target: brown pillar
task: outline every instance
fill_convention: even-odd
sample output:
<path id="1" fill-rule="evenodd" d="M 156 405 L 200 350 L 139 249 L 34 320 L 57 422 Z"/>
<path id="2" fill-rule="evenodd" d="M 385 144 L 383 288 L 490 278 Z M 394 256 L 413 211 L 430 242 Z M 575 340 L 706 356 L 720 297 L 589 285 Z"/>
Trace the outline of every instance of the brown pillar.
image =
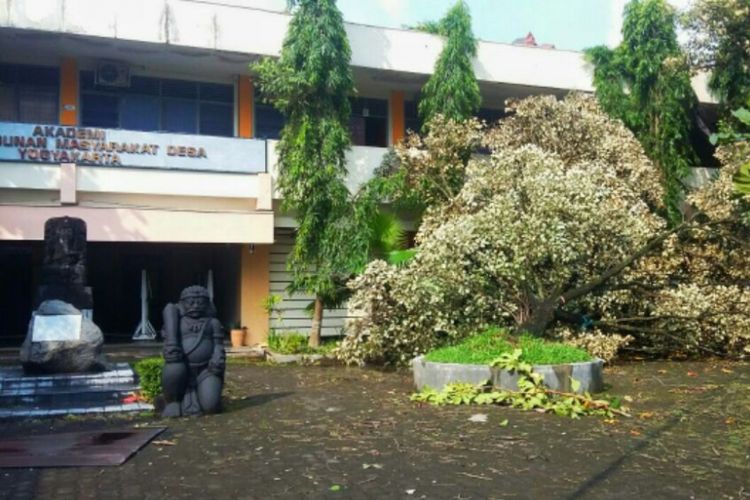
<path id="1" fill-rule="evenodd" d="M 238 114 L 238 136 L 244 138 L 250 138 L 254 137 L 253 117 L 254 109 L 254 86 L 252 80 L 249 76 L 240 76 L 238 84 L 238 100 L 237 104 Z"/>
<path id="2" fill-rule="evenodd" d="M 392 91 L 390 98 L 391 131 L 391 144 L 395 145 L 403 139 L 405 135 L 405 118 L 404 95 L 404 91 Z"/>
<path id="3" fill-rule="evenodd" d="M 246 340 L 247 345 L 253 345 L 267 342 L 269 327 L 269 316 L 262 306 L 263 300 L 270 294 L 270 245 L 243 245 L 241 249 L 240 315 L 241 325 L 248 328 Z"/>
<path id="4" fill-rule="evenodd" d="M 60 124 L 70 126 L 78 125 L 79 95 L 79 86 L 77 61 L 73 58 L 66 57 L 62 61 L 60 69 L 60 109 L 59 118 Z"/>

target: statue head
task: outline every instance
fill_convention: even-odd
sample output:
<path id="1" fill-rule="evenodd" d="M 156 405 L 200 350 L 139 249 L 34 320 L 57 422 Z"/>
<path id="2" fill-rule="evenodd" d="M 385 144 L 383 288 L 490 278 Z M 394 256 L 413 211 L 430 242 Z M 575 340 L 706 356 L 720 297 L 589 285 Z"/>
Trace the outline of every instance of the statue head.
<path id="1" fill-rule="evenodd" d="M 48 219 L 45 223 L 44 233 L 46 249 L 45 256 L 45 263 L 52 264 L 56 263 L 75 264 L 80 262 L 85 264 L 86 242 L 86 224 L 84 220 L 77 218 L 64 216 Z"/>
<path id="2" fill-rule="evenodd" d="M 181 292 L 180 299 L 180 308 L 183 315 L 193 318 L 199 318 L 209 316 L 212 309 L 210 297 L 207 289 L 202 286 L 195 285 L 186 288 Z"/>

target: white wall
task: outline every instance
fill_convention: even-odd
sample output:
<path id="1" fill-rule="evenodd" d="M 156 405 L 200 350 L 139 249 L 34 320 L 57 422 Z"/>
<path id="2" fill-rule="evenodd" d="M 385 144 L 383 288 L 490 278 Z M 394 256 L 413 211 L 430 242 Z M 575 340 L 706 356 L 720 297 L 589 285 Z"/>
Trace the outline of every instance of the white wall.
<path id="1" fill-rule="evenodd" d="M 373 176 L 374 171 L 380 164 L 384 155 L 387 151 L 387 148 L 366 146 L 354 146 L 346 153 L 347 166 L 349 175 L 346 180 L 347 187 L 353 194 L 363 184 Z M 271 174 L 273 181 L 275 199 L 280 199 L 280 194 L 276 188 L 278 185 L 278 156 L 276 150 L 278 140 L 267 140 L 267 151 L 266 156 L 267 160 L 268 170 Z"/>
<path id="2" fill-rule="evenodd" d="M 205 1 L 179 0 L 0 0 L 0 27 L 7 27 L 67 33 L 84 36 L 93 36 L 223 51 L 249 55 L 274 56 L 279 55 L 290 18 L 288 14 Z M 568 51 L 522 47 L 498 43 L 480 42 L 474 68 L 479 80 L 547 88 L 591 91 L 591 69 L 586 64 L 581 53 Z M 346 28 L 352 48 L 352 66 L 411 74 L 430 74 L 443 45 L 443 40 L 437 36 L 415 31 L 375 27 L 347 23 Z M 713 102 L 703 86 L 696 89 L 702 101 Z"/>
<path id="3" fill-rule="evenodd" d="M 99 167 L 78 165 L 77 170 L 77 190 L 84 192 L 98 192 L 182 196 L 218 197 L 223 198 L 258 198 L 261 175 L 182 171 L 117 167 Z M 48 190 L 60 190 L 60 167 L 56 165 L 40 165 L 8 162 L 0 164 L 0 188 L 10 188 Z"/>

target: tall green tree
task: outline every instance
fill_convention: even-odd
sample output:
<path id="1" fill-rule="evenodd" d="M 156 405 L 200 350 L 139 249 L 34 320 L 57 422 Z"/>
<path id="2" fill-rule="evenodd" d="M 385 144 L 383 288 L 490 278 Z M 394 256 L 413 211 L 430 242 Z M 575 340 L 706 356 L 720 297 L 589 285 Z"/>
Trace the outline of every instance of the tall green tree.
<path id="1" fill-rule="evenodd" d="M 350 212 L 349 193 L 344 181 L 347 173 L 345 155 L 350 145 L 348 125 L 350 114 L 350 97 L 354 92 L 353 78 L 349 64 L 351 53 L 341 14 L 334 0 L 295 0 L 290 2 L 293 14 L 279 59 L 265 59 L 253 65 L 262 94 L 287 118 L 278 144 L 279 188 L 283 197 L 282 209 L 295 215 L 298 225 L 294 247 L 288 263 L 293 279 L 289 291 L 305 291 L 315 296 L 310 345 L 319 346 L 324 304 L 337 294 L 342 276 L 347 276 L 351 265 L 349 244 L 341 222 Z"/>
<path id="2" fill-rule="evenodd" d="M 683 18 L 684 25 L 690 35 L 688 46 L 693 63 L 698 69 L 710 71 L 708 86 L 720 101 L 725 115 L 746 104 L 750 95 L 750 0 L 696 0 Z"/>
<path id="3" fill-rule="evenodd" d="M 422 97 L 419 104 L 419 114 L 426 127 L 433 117 L 440 114 L 447 118 L 459 121 L 474 115 L 481 105 L 481 96 L 477 80 L 473 72 L 472 59 L 476 54 L 476 40 L 472 32 L 469 8 L 463 0 L 459 0 L 439 23 L 428 23 L 423 25 L 427 31 L 434 32 L 445 37 L 445 44 L 436 64 L 432 75 L 422 90 Z"/>
<path id="4" fill-rule="evenodd" d="M 675 26 L 677 13 L 665 0 L 632 0 L 625 6 L 622 32 L 623 40 L 614 50 L 603 46 L 588 49 L 585 54 L 594 65 L 594 83 L 598 100 L 603 109 L 612 116 L 621 119 L 640 141 L 649 157 L 661 169 L 665 190 L 665 203 L 669 220 L 676 224 L 682 217 L 679 206 L 684 193 L 682 180 L 689 174 L 689 167 L 697 162 L 697 156 L 690 141 L 697 100 L 692 89 L 687 59 L 678 45 Z"/>

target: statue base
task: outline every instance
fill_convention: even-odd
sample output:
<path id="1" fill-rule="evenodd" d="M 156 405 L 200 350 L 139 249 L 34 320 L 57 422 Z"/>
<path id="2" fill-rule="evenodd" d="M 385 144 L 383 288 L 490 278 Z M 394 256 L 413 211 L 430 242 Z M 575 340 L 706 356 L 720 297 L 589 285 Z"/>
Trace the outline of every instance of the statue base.
<path id="1" fill-rule="evenodd" d="M 33 314 L 26 337 L 20 352 L 20 361 L 26 373 L 71 373 L 105 371 L 108 365 L 102 352 L 103 336 L 97 325 L 69 303 L 57 300 L 44 301 Z"/>

